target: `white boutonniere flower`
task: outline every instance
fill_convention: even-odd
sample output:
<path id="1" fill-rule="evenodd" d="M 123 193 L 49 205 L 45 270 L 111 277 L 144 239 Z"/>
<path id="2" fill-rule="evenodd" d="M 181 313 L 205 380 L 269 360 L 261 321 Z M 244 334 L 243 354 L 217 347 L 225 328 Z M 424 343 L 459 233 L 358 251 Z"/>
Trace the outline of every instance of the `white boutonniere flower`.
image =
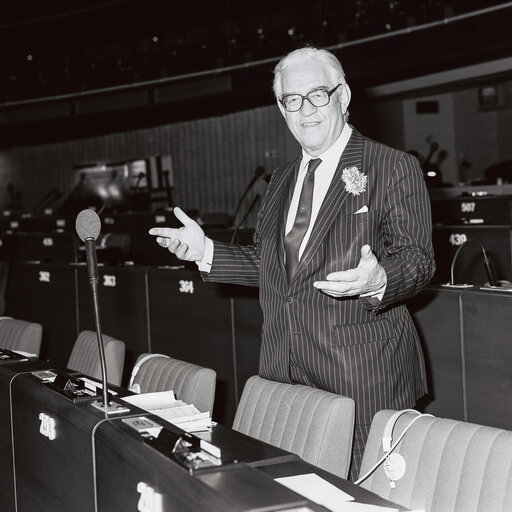
<path id="1" fill-rule="evenodd" d="M 360 171 L 355 165 L 351 167 L 347 167 L 342 170 L 342 180 L 344 181 L 347 192 L 348 192 L 354 195 L 359 195 L 366 190 L 367 180 L 367 176 Z"/>

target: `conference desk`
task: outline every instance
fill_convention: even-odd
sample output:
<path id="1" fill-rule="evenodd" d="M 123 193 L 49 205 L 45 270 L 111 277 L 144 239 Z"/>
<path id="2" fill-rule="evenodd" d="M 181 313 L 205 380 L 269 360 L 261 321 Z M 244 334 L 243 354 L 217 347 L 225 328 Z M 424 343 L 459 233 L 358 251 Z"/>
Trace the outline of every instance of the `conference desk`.
<path id="1" fill-rule="evenodd" d="M 48 363 L 34 359 L 30 360 L 16 359 L 0 359 L 0 405 L 3 412 L 0 416 L 0 481 L 3 483 L 0 486 L 0 502 L 6 511 L 15 510 L 14 483 L 14 474 L 12 444 L 11 415 L 11 404 L 10 391 L 12 383 L 17 376 L 35 371 L 44 369 L 48 367 Z"/>
<path id="2" fill-rule="evenodd" d="M 4 461 L 12 461 L 12 466 L 2 464 L 4 472 L 2 510 L 21 512 L 123 512 L 134 510 L 141 512 L 193 511 L 299 510 L 326 510 L 274 481 L 274 477 L 310 473 L 315 473 L 354 497 L 358 501 L 384 506 L 393 506 L 390 502 L 305 462 L 295 455 L 242 434 L 222 425 L 215 425 L 211 431 L 195 435 L 187 434 L 177 427 L 130 404 L 128 410 L 110 416 L 91 405 L 95 397 L 76 397 L 64 389 L 81 374 L 48 367 L 48 363 L 32 360 L 0 364 L 0 395 L 5 410 L 11 404 L 9 417 L 12 431 L 4 431 L 0 441 Z M 141 431 L 128 422 L 141 418 L 148 419 L 160 425 L 159 433 Z M 177 449 L 184 446 L 186 440 L 190 449 L 208 457 L 192 469 L 186 456 L 189 451 Z M 54 383 L 44 382 L 33 373 L 42 369 L 54 371 L 58 376 Z M 203 441 L 221 450 L 221 457 L 207 456 Z M 116 387 L 114 401 L 120 403 L 129 392 Z M 5 417 L 1 427 L 7 429 Z"/>
<path id="3" fill-rule="evenodd" d="M 510 404 L 510 393 L 512 389 L 512 314 L 512 291 L 476 287 L 466 288 L 431 286 L 408 303 L 422 342 L 425 354 L 429 384 L 429 393 L 424 399 L 422 411 L 443 417 L 512 430 L 512 408 Z"/>
<path id="4" fill-rule="evenodd" d="M 220 423 L 231 425 L 246 380 L 258 372 L 258 365 L 262 317 L 257 288 L 204 283 L 196 270 L 133 266 L 104 267 L 100 267 L 99 297 L 103 332 L 125 341 L 126 349 L 124 385 L 128 384 L 128 377 L 138 356 L 147 352 L 157 352 L 216 370 L 217 382 L 213 418 Z M 511 338 L 512 326 L 512 292 L 478 288 L 460 289 L 433 285 L 406 302 L 421 338 L 426 358 L 429 394 L 424 400 L 424 411 L 443 417 L 468 421 L 508 429 L 512 429 L 512 409 L 510 405 L 512 350 Z M 90 289 L 87 280 L 87 270 L 84 265 L 44 264 L 21 263 L 11 266 L 7 296 L 7 315 L 41 323 L 43 327 L 42 358 L 48 358 L 57 368 L 65 366 L 80 330 L 95 328 Z"/>

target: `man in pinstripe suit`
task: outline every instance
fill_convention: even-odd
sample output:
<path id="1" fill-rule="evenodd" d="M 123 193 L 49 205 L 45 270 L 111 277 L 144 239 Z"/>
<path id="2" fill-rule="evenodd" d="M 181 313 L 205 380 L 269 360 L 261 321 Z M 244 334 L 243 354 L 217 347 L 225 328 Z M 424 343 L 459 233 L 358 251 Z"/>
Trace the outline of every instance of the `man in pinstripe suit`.
<path id="1" fill-rule="evenodd" d="M 259 286 L 263 316 L 260 375 L 271 380 L 302 383 L 354 398 L 356 405 L 356 420 L 351 477 L 356 478 L 373 414 L 383 408 L 399 409 L 412 407 L 426 391 L 424 360 L 416 331 L 403 301 L 421 291 L 432 277 L 434 270 L 429 199 L 419 164 L 414 157 L 364 137 L 347 122 L 351 93 L 339 61 L 331 52 L 304 47 L 291 53 L 275 67 L 274 90 L 279 107 L 290 130 L 302 147 L 302 155 L 273 172 L 259 213 L 253 245 L 248 247 L 210 241 L 197 224 L 176 207 L 175 214 L 184 225 L 181 229 L 152 228 L 149 233 L 157 236 L 157 242 L 182 259 L 197 262 L 205 280 Z M 295 249 L 290 252 L 288 241 L 297 228 L 299 216 L 308 213 Z M 308 193 L 304 192 L 309 171 L 314 177 Z M 310 170 L 309 161 L 318 159 L 316 170 Z"/>

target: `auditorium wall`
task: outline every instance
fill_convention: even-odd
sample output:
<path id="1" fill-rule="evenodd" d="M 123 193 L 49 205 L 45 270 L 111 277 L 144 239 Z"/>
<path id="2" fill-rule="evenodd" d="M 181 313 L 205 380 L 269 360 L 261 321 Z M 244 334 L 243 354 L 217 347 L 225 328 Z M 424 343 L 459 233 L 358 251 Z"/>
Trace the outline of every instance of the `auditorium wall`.
<path id="1" fill-rule="evenodd" d="M 270 105 L 223 116 L 212 117 L 62 142 L 0 149 L 0 205 L 9 200 L 5 187 L 10 182 L 22 191 L 22 207 L 29 211 L 38 200 L 55 186 L 66 195 L 74 184 L 73 167 L 97 162 L 122 161 L 158 154 L 172 156 L 174 185 L 173 197 L 176 203 L 187 209 L 197 209 L 201 212 L 233 212 L 238 199 L 259 165 L 263 166 L 269 175 L 277 165 L 297 156 L 299 149 L 276 106 Z M 364 91 L 355 91 L 350 120 L 366 135 L 403 150 L 415 150 L 424 156 L 429 152 L 428 136 L 448 153 L 440 166 L 446 182 L 455 183 L 482 177 L 487 166 L 512 158 L 512 147 L 508 141 L 508 127 L 512 121 L 512 80 L 496 82 L 502 95 L 499 105 L 490 108 L 479 105 L 479 89 L 488 82 L 483 79 L 468 86 L 444 86 L 445 92 L 422 89 L 366 101 Z M 438 102 L 439 112 L 417 113 L 417 102 Z"/>
<path id="2" fill-rule="evenodd" d="M 95 137 L 34 146 L 22 146 L 0 151 L 0 179 L 3 184 L 9 183 L 15 176 L 23 191 L 22 198 L 23 207 L 28 210 L 45 194 L 55 187 L 67 194 L 74 184 L 73 166 L 101 162 L 121 161 L 159 154 L 172 156 L 175 189 L 173 195 L 176 202 L 188 209 L 198 208 L 203 212 L 232 212 L 241 193 L 259 165 L 264 166 L 268 174 L 280 163 L 298 155 L 298 146 L 289 133 L 283 118 L 275 105 L 227 115 Z"/>

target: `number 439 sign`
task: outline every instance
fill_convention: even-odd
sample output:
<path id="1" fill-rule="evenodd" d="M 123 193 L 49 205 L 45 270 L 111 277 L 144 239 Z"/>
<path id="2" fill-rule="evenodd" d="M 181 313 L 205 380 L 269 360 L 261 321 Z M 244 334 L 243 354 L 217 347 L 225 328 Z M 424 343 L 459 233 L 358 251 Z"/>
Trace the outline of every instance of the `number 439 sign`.
<path id="1" fill-rule="evenodd" d="M 468 239 L 466 234 L 464 233 L 451 233 L 449 237 L 449 243 L 453 246 L 459 246 L 465 243 Z"/>

